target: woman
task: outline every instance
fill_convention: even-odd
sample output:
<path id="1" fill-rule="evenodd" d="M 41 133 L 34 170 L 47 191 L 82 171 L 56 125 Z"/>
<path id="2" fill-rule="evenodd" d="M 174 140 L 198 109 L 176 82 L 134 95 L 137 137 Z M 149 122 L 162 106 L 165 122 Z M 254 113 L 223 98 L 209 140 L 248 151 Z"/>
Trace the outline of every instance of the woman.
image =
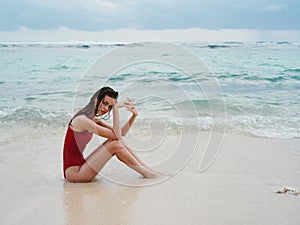
<path id="1" fill-rule="evenodd" d="M 65 137 L 63 154 L 64 170 L 64 176 L 67 181 L 74 182 L 91 182 L 108 161 L 115 155 L 121 161 L 144 177 L 149 178 L 155 177 L 157 173 L 153 171 L 145 165 L 131 149 L 122 142 L 122 136 L 125 136 L 132 125 L 138 113 L 133 102 L 129 98 L 127 101 L 118 103 L 117 100 L 119 94 L 109 87 L 103 87 L 94 94 L 87 105 L 73 116 L 69 124 Z M 98 148 L 85 159 L 82 154 L 86 146 L 92 138 L 93 134 L 95 134 L 107 138 Z M 132 113 L 132 115 L 128 122 L 122 127 L 120 127 L 119 118 L 119 109 L 124 107 Z M 113 126 L 104 122 L 103 120 L 97 118 L 97 116 L 109 115 L 111 109 L 113 112 Z"/>

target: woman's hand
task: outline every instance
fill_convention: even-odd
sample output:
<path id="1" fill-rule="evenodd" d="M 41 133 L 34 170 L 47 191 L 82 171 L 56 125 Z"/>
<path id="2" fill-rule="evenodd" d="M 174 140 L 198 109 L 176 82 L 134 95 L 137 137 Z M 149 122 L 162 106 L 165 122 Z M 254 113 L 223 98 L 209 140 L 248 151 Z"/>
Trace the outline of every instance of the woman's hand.
<path id="1" fill-rule="evenodd" d="M 129 98 L 127 98 L 127 100 L 123 102 L 119 102 L 114 105 L 114 107 L 119 108 L 121 108 L 126 107 L 128 111 L 132 112 L 133 115 L 136 116 L 138 115 L 138 113 L 135 107 L 135 103 Z"/>
<path id="2" fill-rule="evenodd" d="M 139 115 L 138 114 L 138 113 L 135 107 L 135 103 L 129 98 L 128 97 L 126 102 L 125 100 L 125 106 L 127 109 L 129 111 L 135 116 Z"/>

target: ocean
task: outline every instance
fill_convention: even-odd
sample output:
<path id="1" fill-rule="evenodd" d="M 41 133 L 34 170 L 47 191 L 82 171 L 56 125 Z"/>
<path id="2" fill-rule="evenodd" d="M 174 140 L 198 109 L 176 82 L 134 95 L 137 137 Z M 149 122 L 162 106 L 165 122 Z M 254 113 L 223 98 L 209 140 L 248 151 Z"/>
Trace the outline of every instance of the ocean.
<path id="1" fill-rule="evenodd" d="M 299 199 L 290 192 L 278 196 L 278 191 L 288 189 L 296 190 L 300 185 L 299 179 L 300 171 L 299 157 L 300 117 L 299 97 L 300 77 L 300 43 L 274 42 L 237 43 L 157 43 L 153 45 L 139 43 L 131 45 L 122 43 L 65 43 L 0 43 L 0 133 L 0 145 L 1 188 L 1 224 L 113 224 L 142 224 L 147 223 L 161 224 L 167 221 L 175 225 L 188 220 L 190 224 L 197 224 L 204 219 L 206 224 L 238 224 L 242 221 L 269 224 L 271 216 L 280 224 L 296 224 L 299 220 Z M 63 145 L 68 122 L 75 112 L 86 104 L 94 91 L 107 84 L 120 92 L 119 102 L 129 97 L 135 100 L 139 115 L 124 140 L 150 168 L 165 175 L 155 179 L 145 179 L 113 156 L 91 183 L 75 184 L 65 181 L 63 174 Z M 104 141 L 95 134 L 83 154 L 87 156 Z M 131 114 L 120 108 L 122 123 Z M 156 205 L 148 216 L 144 216 L 149 204 Z M 176 212 L 180 217 L 173 216 Z"/>
<path id="2" fill-rule="evenodd" d="M 136 122 L 140 135 L 146 135 L 150 132 L 159 132 L 163 129 L 177 133 L 183 130 L 192 132 L 197 131 L 202 132 L 218 131 L 230 134 L 239 134 L 273 138 L 300 138 L 300 44 L 287 42 L 261 42 L 248 43 L 233 42 L 217 43 L 176 43 L 175 45 L 188 51 L 195 56 L 205 65 L 209 72 L 209 76 L 205 76 L 195 73 L 190 76 L 175 66 L 153 61 L 129 64 L 109 76 L 99 69 L 99 75 L 105 83 L 98 82 L 98 77 L 87 76 L 89 69 L 100 58 L 117 48 L 132 47 L 127 44 L 78 43 L 74 42 L 58 43 L 0 43 L 0 85 L 1 89 L 0 100 L 0 121 L 1 133 L 6 129 L 31 128 L 36 129 L 65 130 L 69 120 L 77 109 L 84 106 L 95 91 L 104 85 L 111 86 L 120 92 L 120 101 L 129 97 L 136 101 L 139 112 L 139 118 Z M 214 80 L 218 93 L 212 97 L 207 94 L 206 83 L 209 78 Z M 179 57 L 166 50 L 164 56 L 172 58 Z M 188 64 L 188 59 L 180 58 L 181 63 Z M 129 114 L 125 113 L 121 120 L 126 119 Z M 140 51 L 133 58 L 139 58 Z M 118 57 L 112 63 L 118 64 Z"/>

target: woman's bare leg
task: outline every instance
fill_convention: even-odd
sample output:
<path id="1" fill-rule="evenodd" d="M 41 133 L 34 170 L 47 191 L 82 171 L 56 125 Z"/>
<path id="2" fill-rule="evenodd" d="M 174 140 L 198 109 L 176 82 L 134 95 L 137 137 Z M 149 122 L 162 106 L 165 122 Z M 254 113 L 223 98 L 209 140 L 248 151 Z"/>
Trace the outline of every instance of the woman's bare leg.
<path id="1" fill-rule="evenodd" d="M 138 162 L 139 163 L 143 166 L 146 167 L 151 170 L 138 156 L 131 148 L 122 141 L 121 142 L 126 148 L 129 152 Z M 114 140 L 108 139 L 101 145 L 106 146 Z M 88 157 L 90 158 L 93 154 L 93 153 Z M 95 152 L 99 149 L 97 149 L 93 152 Z M 100 145 L 99 147 L 101 147 Z"/>
<path id="2" fill-rule="evenodd" d="M 131 168 L 142 175 L 143 177 L 148 178 L 152 178 L 156 176 L 156 174 L 151 170 L 143 165 L 130 153 L 126 147 L 123 147 L 121 151 L 117 153 L 116 154 L 117 158 Z"/>
<path id="3" fill-rule="evenodd" d="M 157 175 L 152 171 L 139 162 L 123 144 L 118 141 L 111 141 L 109 140 L 96 149 L 87 159 L 85 163 L 81 166 L 75 166 L 71 167 L 66 170 L 66 177 L 68 181 L 75 182 L 87 182 L 92 181 L 95 177 L 109 160 L 111 159 L 113 155 L 116 155 L 118 159 L 134 170 L 142 175 L 143 177 L 148 178 L 154 177 Z"/>
<path id="4" fill-rule="evenodd" d="M 162 175 L 160 172 L 155 171 L 145 164 L 135 152 L 132 148 L 125 144 L 124 145 L 133 156 L 139 163 L 153 172 L 157 175 L 159 176 Z"/>
<path id="5" fill-rule="evenodd" d="M 160 174 L 154 171 L 146 165 L 134 151 L 133 149 L 126 144 L 125 145 L 124 141 L 121 141 L 121 142 L 124 146 L 129 152 L 138 162 L 139 163 L 144 167 L 145 167 L 158 175 Z M 102 144 L 110 143 L 113 140 L 109 139 L 107 140 L 105 140 L 107 141 Z"/>
<path id="6" fill-rule="evenodd" d="M 128 146 L 129 145 L 124 144 L 124 145 L 132 155 L 139 163 L 145 167 L 147 167 L 147 166 L 139 157 L 134 151 L 133 149 Z"/>
<path id="7" fill-rule="evenodd" d="M 85 163 L 81 166 L 74 166 L 70 167 L 65 171 L 66 177 L 67 180 L 71 182 L 89 182 L 93 180 L 101 169 L 112 157 L 113 156 L 108 153 L 107 154 L 108 143 L 110 142 L 106 141 L 98 147 L 87 159 Z M 97 161 L 96 165 L 98 166 L 98 171 L 95 170 L 94 166 L 91 166 L 96 163 L 92 161 Z M 88 161 L 88 160 L 92 162 L 93 164 L 91 165 Z"/>

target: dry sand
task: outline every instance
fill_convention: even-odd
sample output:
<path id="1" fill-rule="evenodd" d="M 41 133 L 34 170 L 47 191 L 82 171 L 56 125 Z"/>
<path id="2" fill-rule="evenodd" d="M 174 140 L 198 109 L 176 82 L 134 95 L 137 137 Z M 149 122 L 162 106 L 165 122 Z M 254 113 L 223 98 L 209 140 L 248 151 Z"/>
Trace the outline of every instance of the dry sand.
<path id="1" fill-rule="evenodd" d="M 282 139 L 260 138 L 241 135 L 226 135 L 217 159 L 206 172 L 198 172 L 200 158 L 206 145 L 207 136 L 203 135 L 200 139 L 200 143 L 196 151 L 185 167 L 181 169 L 171 177 L 153 180 L 142 179 L 139 175 L 122 166 L 114 167 L 117 162 L 113 160 L 97 178 L 94 182 L 83 184 L 76 184 L 68 183 L 63 180 L 61 168 L 62 162 L 61 151 L 64 131 L 58 130 L 46 135 L 46 130 L 29 131 L 21 129 L 17 134 L 12 134 L 9 130 L 2 134 L 0 165 L 2 174 L 1 185 L 1 203 L 0 210 L 1 224 L 5 225 L 12 224 L 58 224 L 79 225 L 86 224 L 121 225 L 127 225 L 204 224 L 232 225 L 237 224 L 300 224 L 300 195 L 274 193 L 282 186 L 300 188 L 300 139 Z M 121 185 L 110 181 L 108 178 L 136 186 Z M 186 145 L 187 149 L 194 147 Z M 188 140 L 189 136 L 182 138 Z"/>

